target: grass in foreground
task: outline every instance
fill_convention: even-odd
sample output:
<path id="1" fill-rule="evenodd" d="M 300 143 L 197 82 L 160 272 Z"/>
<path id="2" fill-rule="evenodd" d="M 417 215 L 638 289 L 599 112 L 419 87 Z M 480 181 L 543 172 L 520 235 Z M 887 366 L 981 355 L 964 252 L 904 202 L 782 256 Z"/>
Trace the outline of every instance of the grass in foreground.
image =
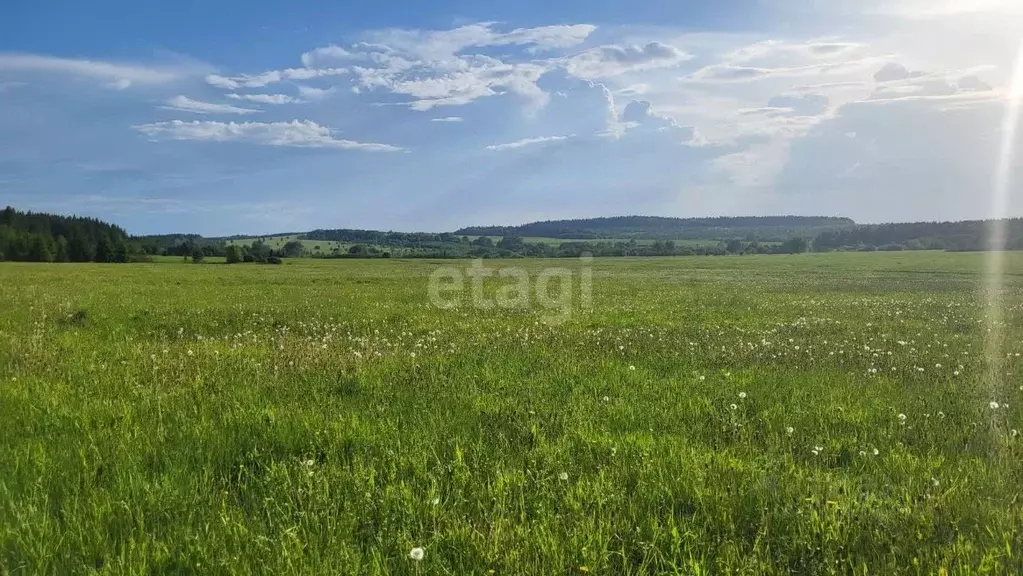
<path id="1" fill-rule="evenodd" d="M 979 294 L 982 255 L 918 253 L 670 259 L 613 259 L 594 262 L 593 308 L 556 327 L 539 322 L 544 310 L 440 310 L 426 305 L 427 276 L 442 263 L 390 261 L 296 261 L 284 266 L 2 264 L 0 273 L 0 573 L 187 573 L 478 574 L 937 573 L 1019 573 L 1023 536 L 1020 362 L 1022 258 L 1011 254 L 1005 327 L 1009 354 L 998 382 L 985 381 L 984 338 L 987 328 Z M 570 261 L 493 262 L 497 266 L 574 266 Z M 425 549 L 421 563 L 408 558 L 414 546 Z"/>

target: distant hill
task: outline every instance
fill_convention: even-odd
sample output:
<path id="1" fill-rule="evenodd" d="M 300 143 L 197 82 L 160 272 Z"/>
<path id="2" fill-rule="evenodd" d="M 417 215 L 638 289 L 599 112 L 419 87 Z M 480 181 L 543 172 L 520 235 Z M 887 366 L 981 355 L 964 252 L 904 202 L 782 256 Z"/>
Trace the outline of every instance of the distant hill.
<path id="1" fill-rule="evenodd" d="M 743 238 L 747 237 L 763 241 L 780 241 L 799 234 L 813 236 L 822 232 L 854 228 L 857 224 L 849 218 L 788 216 L 688 218 L 677 218 L 646 216 L 622 216 L 585 219 L 542 221 L 516 226 L 479 226 L 463 228 L 456 231 L 455 235 L 478 236 L 505 236 L 538 237 L 579 240 L 612 238 L 621 239 L 651 240 L 655 239 L 694 240 L 702 239 Z"/>

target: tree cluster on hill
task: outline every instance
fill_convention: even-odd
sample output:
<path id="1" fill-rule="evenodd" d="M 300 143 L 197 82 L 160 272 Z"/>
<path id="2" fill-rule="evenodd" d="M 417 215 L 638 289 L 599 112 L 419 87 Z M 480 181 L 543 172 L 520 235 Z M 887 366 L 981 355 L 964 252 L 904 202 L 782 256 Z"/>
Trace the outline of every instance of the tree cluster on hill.
<path id="1" fill-rule="evenodd" d="M 840 229 L 856 226 L 849 218 L 786 216 L 692 218 L 678 218 L 639 216 L 622 216 L 587 219 L 545 221 L 516 226 L 496 226 L 470 227 L 457 230 L 455 234 L 473 236 L 515 236 L 581 240 L 594 239 L 678 240 L 683 239 L 703 240 L 735 237 L 763 241 L 781 241 L 800 234 L 813 235 L 823 230 Z"/>
<path id="2" fill-rule="evenodd" d="M 40 262 L 127 262 L 137 258 L 139 251 L 137 246 L 130 242 L 125 231 L 119 227 L 91 218 L 60 216 L 42 213 L 20 212 L 8 206 L 0 215 L 0 260 Z"/>
<path id="3" fill-rule="evenodd" d="M 936 222 L 898 223 L 875 225 L 860 225 L 850 229 L 826 231 L 819 234 L 813 239 L 813 248 L 817 251 L 850 250 L 936 250 L 959 251 L 982 251 L 988 249 L 991 221 L 962 221 L 958 222 Z M 1006 248 L 1010 250 L 1023 250 L 1023 219 L 1005 219 L 1007 235 Z"/>

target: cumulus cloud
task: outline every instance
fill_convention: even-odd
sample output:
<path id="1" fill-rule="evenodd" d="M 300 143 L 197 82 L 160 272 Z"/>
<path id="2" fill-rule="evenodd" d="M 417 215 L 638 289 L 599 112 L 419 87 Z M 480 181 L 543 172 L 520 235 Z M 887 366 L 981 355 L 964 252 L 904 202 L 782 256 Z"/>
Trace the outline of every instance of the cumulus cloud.
<path id="1" fill-rule="evenodd" d="M 342 47 L 331 44 L 327 46 L 320 47 L 308 52 L 302 54 L 301 59 L 304 66 L 308 68 L 314 68 L 321 65 L 325 62 L 334 62 L 351 58 L 355 55 Z"/>
<path id="2" fill-rule="evenodd" d="M 625 108 L 619 118 L 623 125 L 625 134 L 649 133 L 655 132 L 668 134 L 672 138 L 684 143 L 692 139 L 695 133 L 693 127 L 681 126 L 674 118 L 655 112 L 652 108 L 651 102 L 642 100 L 632 100 Z"/>
<path id="3" fill-rule="evenodd" d="M 166 101 L 163 108 L 173 110 L 203 114 L 232 114 L 243 115 L 257 113 L 262 111 L 256 109 L 242 108 L 229 105 L 209 103 L 195 100 L 182 95 L 179 95 Z"/>
<path id="4" fill-rule="evenodd" d="M 301 103 L 301 101 L 291 96 L 280 94 L 243 94 L 231 93 L 226 96 L 231 99 L 242 100 L 259 103 L 277 105 L 293 103 Z"/>
<path id="5" fill-rule="evenodd" d="M 63 74 L 105 82 L 110 86 L 119 89 L 124 89 L 134 84 L 147 85 L 166 84 L 188 76 L 193 71 L 180 67 L 164 67 L 117 63 L 93 60 L 72 59 L 30 54 L 0 54 L 0 70 Z"/>
<path id="6" fill-rule="evenodd" d="M 693 57 L 673 46 L 657 42 L 651 42 L 643 46 L 629 45 L 625 46 L 611 45 L 596 47 L 585 51 L 578 55 L 568 59 L 565 63 L 566 71 L 573 76 L 585 79 L 594 79 L 612 77 L 626 73 L 674 66 Z"/>
<path id="7" fill-rule="evenodd" d="M 546 137 L 527 138 L 503 144 L 486 146 L 486 150 L 491 151 L 502 151 L 522 148 L 524 147 L 566 140 L 572 136 L 548 136 Z"/>
<path id="8" fill-rule="evenodd" d="M 305 148 L 321 148 L 370 151 L 375 152 L 402 151 L 402 148 L 378 143 L 365 143 L 344 139 L 335 138 L 330 129 L 310 121 L 295 120 L 288 122 L 237 122 L 196 121 L 188 122 L 176 120 L 168 122 L 161 122 L 134 126 L 133 128 L 154 141 L 169 140 L 185 140 L 227 142 L 240 142 L 260 145 Z"/>

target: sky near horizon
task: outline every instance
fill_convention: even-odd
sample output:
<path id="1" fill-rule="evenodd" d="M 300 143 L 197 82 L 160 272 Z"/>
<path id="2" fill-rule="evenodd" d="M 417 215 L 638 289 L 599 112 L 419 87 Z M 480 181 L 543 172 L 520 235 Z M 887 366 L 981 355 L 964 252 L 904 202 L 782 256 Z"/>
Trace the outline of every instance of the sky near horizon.
<path id="1" fill-rule="evenodd" d="M 470 225 L 517 224 L 535 220 L 636 214 L 666 216 L 810 215 L 843 216 L 862 222 L 974 219 L 991 216 L 991 193 L 1023 32 L 1023 2 L 1016 0 L 652 0 L 627 3 L 583 0 L 501 2 L 413 0 L 275 3 L 263 1 L 175 2 L 41 0 L 5 8 L 0 23 L 0 206 L 97 216 L 135 233 L 264 234 L 329 227 L 442 232 Z M 1009 162 L 1016 190 L 1023 186 L 1023 153 Z M 1023 202 L 1013 201 L 1008 215 L 1023 216 Z"/>

